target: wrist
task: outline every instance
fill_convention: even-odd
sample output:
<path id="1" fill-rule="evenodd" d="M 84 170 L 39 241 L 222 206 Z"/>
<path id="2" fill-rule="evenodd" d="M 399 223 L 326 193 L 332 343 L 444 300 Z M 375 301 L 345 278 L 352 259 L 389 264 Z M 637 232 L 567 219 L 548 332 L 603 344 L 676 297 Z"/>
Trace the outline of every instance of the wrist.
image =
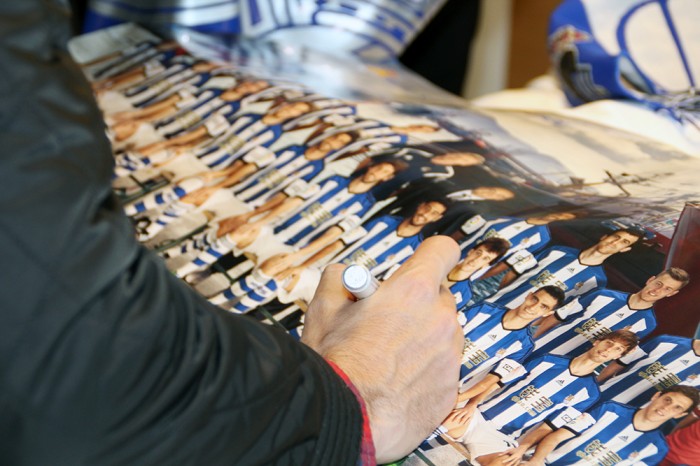
<path id="1" fill-rule="evenodd" d="M 474 409 L 479 404 L 479 400 L 475 397 L 470 399 L 469 400 L 465 405 L 464 407 Z"/>
<path id="2" fill-rule="evenodd" d="M 326 360 L 336 373 L 344 382 L 355 396 L 359 404 L 363 419 L 362 430 L 362 438 L 360 448 L 360 460 L 359 464 L 366 466 L 376 465 L 376 453 L 373 438 L 368 409 L 362 396 L 346 373 L 336 364 L 330 360 Z"/>
<path id="3" fill-rule="evenodd" d="M 371 432 L 376 461 L 383 463 L 398 459 L 412 450 L 404 444 L 405 439 L 409 434 L 406 430 L 406 424 L 398 419 L 402 416 L 396 416 L 395 412 L 406 412 L 391 402 L 392 398 L 384 389 L 387 385 L 386 381 L 382 382 L 373 377 L 365 377 L 364 374 L 372 372 L 365 368 L 354 367 L 341 355 L 329 355 L 325 356 L 327 361 L 344 373 L 347 381 L 351 382 L 364 407 L 363 414 Z"/>
<path id="4" fill-rule="evenodd" d="M 524 453 L 531 448 L 534 444 L 533 442 L 529 441 L 524 441 L 520 439 L 517 439 L 518 443 L 518 447 L 515 449 L 523 453 Z"/>

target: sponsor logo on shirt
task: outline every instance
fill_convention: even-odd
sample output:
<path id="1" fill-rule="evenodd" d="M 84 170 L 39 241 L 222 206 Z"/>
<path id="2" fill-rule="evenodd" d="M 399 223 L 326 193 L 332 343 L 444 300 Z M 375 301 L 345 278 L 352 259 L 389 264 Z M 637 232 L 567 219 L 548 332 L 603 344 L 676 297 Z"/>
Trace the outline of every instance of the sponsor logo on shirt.
<path id="1" fill-rule="evenodd" d="M 603 465 L 613 465 L 622 461 L 622 459 L 618 454 L 611 450 L 599 440 L 594 440 L 586 445 L 583 450 L 578 450 L 575 455 L 590 464 Z"/>
<path id="2" fill-rule="evenodd" d="M 522 390 L 519 394 L 511 397 L 511 400 L 524 409 L 529 415 L 533 417 L 551 407 L 553 403 L 548 397 L 541 395 L 539 389 L 533 385 L 529 385 Z"/>

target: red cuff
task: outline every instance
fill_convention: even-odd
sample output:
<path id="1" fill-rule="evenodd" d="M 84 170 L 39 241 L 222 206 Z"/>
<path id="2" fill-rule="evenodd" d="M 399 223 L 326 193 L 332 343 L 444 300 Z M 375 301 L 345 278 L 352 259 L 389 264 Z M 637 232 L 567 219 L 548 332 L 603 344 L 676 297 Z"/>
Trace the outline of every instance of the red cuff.
<path id="1" fill-rule="evenodd" d="M 367 412 L 365 402 L 350 379 L 336 364 L 331 361 L 325 360 L 341 378 L 353 393 L 358 401 L 361 411 L 363 419 L 362 437 L 360 449 L 360 454 L 358 462 L 358 466 L 376 466 L 376 454 Z"/>

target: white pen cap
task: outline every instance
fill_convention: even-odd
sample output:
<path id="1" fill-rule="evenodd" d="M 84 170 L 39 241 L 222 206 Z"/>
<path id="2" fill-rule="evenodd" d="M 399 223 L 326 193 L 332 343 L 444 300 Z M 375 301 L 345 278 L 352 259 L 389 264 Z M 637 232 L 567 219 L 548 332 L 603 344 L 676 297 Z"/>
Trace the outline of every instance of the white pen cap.
<path id="1" fill-rule="evenodd" d="M 372 295 L 379 288 L 379 282 L 371 273 L 367 268 L 361 265 L 353 264 L 347 267 L 343 272 L 342 278 L 344 287 L 358 299 L 364 299 Z"/>

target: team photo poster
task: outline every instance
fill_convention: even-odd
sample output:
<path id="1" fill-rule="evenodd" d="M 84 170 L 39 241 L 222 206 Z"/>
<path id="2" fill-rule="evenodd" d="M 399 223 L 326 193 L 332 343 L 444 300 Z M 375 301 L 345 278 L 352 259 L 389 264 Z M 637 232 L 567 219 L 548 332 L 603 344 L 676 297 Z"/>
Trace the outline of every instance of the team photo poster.
<path id="1" fill-rule="evenodd" d="M 597 437 L 604 421 L 612 430 L 664 389 L 680 384 L 700 387 L 700 347 L 694 339 L 698 318 L 697 254 L 691 241 L 697 229 L 697 159 L 659 143 L 593 123 L 544 113 L 429 106 L 407 102 L 341 98 L 241 64 L 200 59 L 176 44 L 134 27 L 77 38 L 72 46 L 103 112 L 115 159 L 113 188 L 133 223 L 136 238 L 162 257 L 169 269 L 213 304 L 284 329 L 297 339 L 303 332 L 305 311 L 327 263 L 364 264 L 380 282 L 391 276 L 425 238 L 438 234 L 451 236 L 461 246 L 461 260 L 444 281 L 453 294 L 465 338 L 456 409 L 404 464 L 468 464 L 495 451 L 507 451 L 543 425 L 551 432 L 571 432 L 548 457 L 549 464 L 573 464 L 571 457 L 597 464 L 655 464 L 666 448 L 659 439 L 630 439 L 616 450 Z"/>

